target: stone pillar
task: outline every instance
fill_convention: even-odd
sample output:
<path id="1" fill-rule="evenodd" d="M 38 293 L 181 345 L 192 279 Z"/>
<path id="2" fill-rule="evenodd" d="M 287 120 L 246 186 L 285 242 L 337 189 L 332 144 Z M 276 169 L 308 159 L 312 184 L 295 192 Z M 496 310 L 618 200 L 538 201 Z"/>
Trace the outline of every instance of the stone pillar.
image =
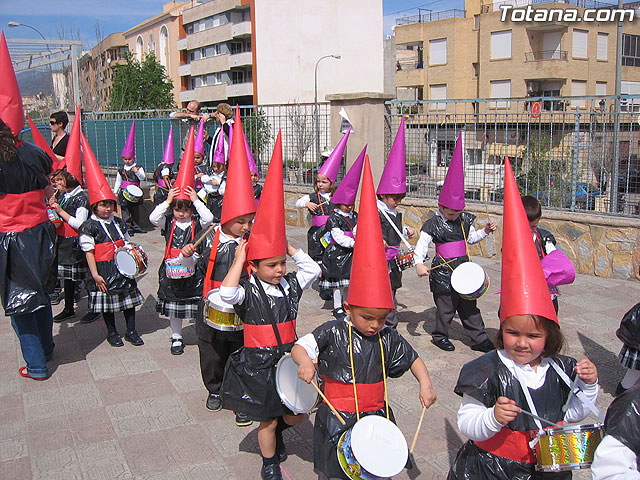
<path id="1" fill-rule="evenodd" d="M 340 128 L 342 123 L 342 117 L 338 114 L 341 108 L 345 109 L 355 132 L 351 134 L 347 145 L 348 151 L 347 170 L 367 143 L 367 151 L 371 164 L 374 181 L 376 186 L 382 173 L 386 159 L 385 152 L 385 101 L 391 100 L 395 97 L 389 94 L 372 92 L 356 92 L 358 93 L 330 94 L 325 97 L 330 103 L 331 146 L 335 146 L 342 136 Z"/>

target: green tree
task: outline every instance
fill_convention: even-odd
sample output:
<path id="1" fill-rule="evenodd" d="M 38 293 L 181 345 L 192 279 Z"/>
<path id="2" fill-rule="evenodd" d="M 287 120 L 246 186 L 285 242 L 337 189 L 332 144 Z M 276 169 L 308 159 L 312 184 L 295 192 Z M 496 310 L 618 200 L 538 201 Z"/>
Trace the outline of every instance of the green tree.
<path id="1" fill-rule="evenodd" d="M 243 128 L 252 152 L 256 152 L 261 153 L 267 145 L 270 139 L 271 135 L 269 123 L 265 111 L 256 109 L 242 119 Z"/>
<path id="2" fill-rule="evenodd" d="M 163 66 L 158 63 L 153 53 L 147 54 L 142 62 L 138 62 L 128 51 L 125 55 L 126 64 L 119 66 L 116 71 L 112 86 L 108 109 L 112 111 L 174 108 L 175 104 L 172 93 L 173 87 L 172 81 L 168 77 Z"/>

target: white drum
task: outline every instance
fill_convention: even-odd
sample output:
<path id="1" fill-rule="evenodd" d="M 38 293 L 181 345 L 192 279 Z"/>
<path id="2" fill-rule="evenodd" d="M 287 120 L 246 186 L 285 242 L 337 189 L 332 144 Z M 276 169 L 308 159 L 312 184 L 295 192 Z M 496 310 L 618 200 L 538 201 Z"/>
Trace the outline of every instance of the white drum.
<path id="1" fill-rule="evenodd" d="M 141 200 L 143 196 L 143 192 L 138 186 L 134 185 L 128 185 L 123 191 L 123 195 L 125 199 L 131 202 L 136 203 Z"/>
<path id="2" fill-rule="evenodd" d="M 459 294 L 461 298 L 468 300 L 475 300 L 481 297 L 489 288 L 489 278 L 481 266 L 472 262 L 464 262 L 453 270 L 451 277 L 451 287 Z"/>
<path id="3" fill-rule="evenodd" d="M 116 249 L 114 256 L 114 260 L 117 268 L 122 275 L 129 278 L 134 278 L 146 271 L 148 264 L 148 258 L 142 247 L 136 244 L 127 242 L 123 247 Z"/>
<path id="4" fill-rule="evenodd" d="M 167 278 L 172 279 L 181 279 L 190 277 L 194 275 L 196 269 L 195 264 L 192 266 L 186 266 L 179 262 L 179 257 L 165 259 L 165 270 Z"/>
<path id="5" fill-rule="evenodd" d="M 404 436 L 398 427 L 392 422 L 383 417 L 375 415 L 369 415 L 362 418 L 350 429 L 344 432 L 340 438 L 337 448 L 338 461 L 346 475 L 353 479 L 376 480 L 392 477 L 400 473 L 407 463 L 408 455 L 408 447 Z"/>
<path id="6" fill-rule="evenodd" d="M 305 382 L 298 377 L 298 366 L 294 361 L 290 353 L 286 353 L 279 361 L 276 368 L 276 388 L 283 404 L 289 408 L 292 412 L 301 414 L 310 412 L 318 403 L 318 393 L 312 385 Z"/>

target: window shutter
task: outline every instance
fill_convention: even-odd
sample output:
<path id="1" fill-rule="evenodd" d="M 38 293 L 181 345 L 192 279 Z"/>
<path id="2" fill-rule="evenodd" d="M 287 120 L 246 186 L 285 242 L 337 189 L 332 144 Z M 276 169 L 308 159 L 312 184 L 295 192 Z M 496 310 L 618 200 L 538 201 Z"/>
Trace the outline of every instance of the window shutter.
<path id="1" fill-rule="evenodd" d="M 607 60 L 608 40 L 608 34 L 604 33 L 598 33 L 597 40 L 597 60 Z"/>
<path id="2" fill-rule="evenodd" d="M 512 41 L 512 30 L 507 30 L 505 31 L 491 32 L 491 58 L 494 59 L 511 58 L 512 54 L 512 49 L 511 45 Z"/>
<path id="3" fill-rule="evenodd" d="M 445 38 L 443 39 L 432 40 L 429 42 L 430 48 L 430 60 L 429 65 L 447 64 L 447 39 Z"/>
<path id="4" fill-rule="evenodd" d="M 573 45 L 572 56 L 576 58 L 587 58 L 587 43 L 588 31 L 573 29 Z"/>

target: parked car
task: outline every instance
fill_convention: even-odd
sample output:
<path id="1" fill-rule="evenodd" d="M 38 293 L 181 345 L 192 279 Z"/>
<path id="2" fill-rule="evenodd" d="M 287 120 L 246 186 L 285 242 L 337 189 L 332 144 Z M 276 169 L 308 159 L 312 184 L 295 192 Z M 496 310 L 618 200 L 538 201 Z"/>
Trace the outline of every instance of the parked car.
<path id="1" fill-rule="evenodd" d="M 595 185 L 585 182 L 578 182 L 576 185 L 576 208 L 583 210 L 594 210 L 597 196 L 603 194 Z M 563 206 L 566 208 L 571 208 L 572 199 L 569 192 L 561 193 L 561 191 L 551 189 L 552 206 Z M 544 207 L 548 201 L 549 191 L 545 190 L 533 192 L 531 195 L 539 199 Z M 567 182 L 566 187 L 570 187 Z"/>

